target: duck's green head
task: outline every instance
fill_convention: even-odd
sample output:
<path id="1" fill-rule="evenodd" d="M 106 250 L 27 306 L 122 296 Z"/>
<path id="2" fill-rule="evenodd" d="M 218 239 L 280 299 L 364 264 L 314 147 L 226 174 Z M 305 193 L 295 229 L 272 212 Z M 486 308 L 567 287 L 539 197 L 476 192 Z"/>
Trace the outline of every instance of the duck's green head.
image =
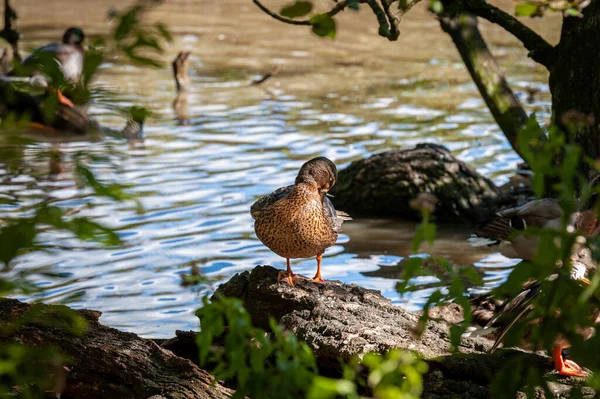
<path id="1" fill-rule="evenodd" d="M 63 43 L 73 45 L 81 45 L 82 43 L 85 39 L 85 35 L 82 30 L 81 28 L 75 27 L 71 27 L 65 31 L 63 38 Z"/>
<path id="2" fill-rule="evenodd" d="M 302 183 L 315 184 L 320 193 L 322 194 L 326 193 L 329 189 L 335 185 L 337 178 L 337 169 L 334 163 L 326 157 L 316 157 L 303 164 L 296 179 L 296 184 Z"/>

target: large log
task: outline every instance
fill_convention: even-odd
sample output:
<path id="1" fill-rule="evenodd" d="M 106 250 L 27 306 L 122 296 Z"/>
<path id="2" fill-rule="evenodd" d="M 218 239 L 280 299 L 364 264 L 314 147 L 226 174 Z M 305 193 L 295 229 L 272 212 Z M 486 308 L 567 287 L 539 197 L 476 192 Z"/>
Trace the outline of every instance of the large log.
<path id="1" fill-rule="evenodd" d="M 98 321 L 101 312 L 86 310 L 75 311 L 88 323 L 84 334 L 78 335 L 56 325 L 64 318 L 66 307 L 40 304 L 34 305 L 23 303 L 13 299 L 0 299 L 0 325 L 4 326 L 17 320 L 31 309 L 29 322 L 8 335 L 0 335 L 0 344 L 17 343 L 36 348 L 56 348 L 62 356 L 68 360 L 62 373 L 57 373 L 55 377 L 63 379 L 53 385 L 60 387 L 61 399 L 107 399 L 144 399 L 152 397 L 166 399 L 224 399 L 232 396 L 232 391 L 216 383 L 210 375 L 187 359 L 181 358 L 160 347 L 153 341 L 140 338 L 134 334 L 123 332 L 101 325 Z M 49 320 L 53 321 L 52 326 L 47 325 Z"/>
<path id="2" fill-rule="evenodd" d="M 430 321 L 419 339 L 413 332 L 420 316 L 393 305 L 377 291 L 331 281 L 326 285 L 317 285 L 308 280 L 299 279 L 294 287 L 276 282 L 278 271 L 270 266 L 258 266 L 252 270 L 237 275 L 218 288 L 212 300 L 217 300 L 220 295 L 241 298 L 250 314 L 254 324 L 268 330 L 268 318 L 272 317 L 287 329 L 309 344 L 317 357 L 321 371 L 327 374 L 334 374 L 338 359 L 346 359 L 372 351 L 381 352 L 394 348 L 413 350 L 422 355 L 429 365 L 429 370 L 424 379 L 424 398 L 490 398 L 489 384 L 508 358 L 519 356 L 522 360 L 547 372 L 549 378 L 554 378 L 550 358 L 539 354 L 517 350 L 501 350 L 491 355 L 487 353 L 491 346 L 491 341 L 485 337 L 463 338 L 459 348 L 461 353 L 452 355 L 449 339 L 449 323 Z M 436 309 L 436 317 L 454 322 L 462 320 L 457 305 Z M 568 378 L 560 378 L 560 382 L 552 385 L 556 397 L 564 397 L 569 394 L 573 380 Z M 587 390 L 585 397 L 593 397 L 593 391 Z"/>
<path id="3" fill-rule="evenodd" d="M 432 194 L 438 199 L 435 214 L 437 222 L 473 224 L 494 214 L 502 203 L 508 199 L 492 181 L 480 175 L 471 167 L 456 158 L 445 148 L 439 145 L 425 143 L 417 145 L 414 149 L 387 151 L 353 163 L 347 168 L 339 172 L 338 181 L 331 191 L 334 196 L 332 200 L 335 206 L 353 215 L 395 216 L 411 219 L 420 219 L 420 213 L 410 207 L 410 202 L 423 192 Z"/>

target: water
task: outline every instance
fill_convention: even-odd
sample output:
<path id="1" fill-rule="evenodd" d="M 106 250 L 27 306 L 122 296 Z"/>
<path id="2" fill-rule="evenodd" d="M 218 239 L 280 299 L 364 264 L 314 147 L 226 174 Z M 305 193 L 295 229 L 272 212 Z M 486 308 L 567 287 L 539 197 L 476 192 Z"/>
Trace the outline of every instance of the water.
<path id="1" fill-rule="evenodd" d="M 403 21 L 401 41 L 392 44 L 376 35 L 369 13 L 343 15 L 337 41 L 328 41 L 311 36 L 308 30 L 271 21 L 246 0 L 221 0 L 200 2 L 174 1 L 153 10 L 148 17 L 168 23 L 177 38 L 164 57 L 169 61 L 180 49 L 192 50 L 192 84 L 185 109 L 177 115 L 172 106 L 174 86 L 169 68 L 158 70 L 124 65 L 117 60 L 104 64 L 94 86 L 104 92 L 88 111 L 103 123 L 118 128 L 124 121 L 106 106 L 139 104 L 153 109 L 157 116 L 147 122 L 144 143 L 130 144 L 113 138 L 94 143 L 83 141 L 60 144 L 62 174 L 50 175 L 48 161 L 39 157 L 53 146 L 43 142 L 26 145 L 19 173 L 8 172 L 7 164 L 0 162 L 0 195 L 19 200 L 15 206 L 0 206 L 1 218 L 25 217 L 35 204 L 44 200 L 116 229 L 125 243 L 120 249 L 106 249 L 90 242 L 82 242 L 61 231 L 45 230 L 39 237 L 45 251 L 21 255 L 15 269 L 58 273 L 57 278 L 34 274 L 34 282 L 45 289 L 41 294 L 19 299 L 39 299 L 56 304 L 70 297 L 70 307 L 101 310 L 103 324 L 151 337 L 172 337 L 174 330 L 198 328 L 194 312 L 203 296 L 234 274 L 264 263 L 282 268 L 285 261 L 268 250 L 255 237 L 248 208 L 257 197 L 292 182 L 301 163 L 319 154 L 333 160 L 341 170 L 355 160 L 386 149 L 408 148 L 419 142 L 439 142 L 497 183 L 504 183 L 519 160 L 492 120 L 451 43 L 424 9 Z M 394 290 L 400 260 L 409 255 L 415 224 L 394 220 L 358 219 L 346 224 L 337 244 L 325 252 L 322 277 L 378 289 L 395 302 L 415 311 L 427 300 L 433 276 L 417 281 L 424 289 L 402 299 Z M 48 2 L 54 24 L 50 24 L 30 0 L 17 5 L 27 49 L 61 35 L 66 26 L 76 22 L 95 35 L 106 31 L 104 2 L 88 1 L 84 5 L 69 0 Z M 527 108 L 543 119 L 549 115 L 547 77 L 504 32 L 484 25 L 484 31 L 519 96 L 526 97 L 522 90 L 531 86 L 542 90 Z M 478 265 L 486 281 L 483 290 L 501 282 L 513 263 L 485 249 L 474 250 L 466 245 L 467 229 L 441 226 L 436 246 L 426 252 L 447 257 L 455 263 Z M 128 184 L 147 212 L 138 215 L 133 202 L 116 203 L 78 188 L 74 182 L 72 156 L 82 150 L 104 157 L 90 166 L 104 180 Z M 215 282 L 195 288 L 181 287 L 181 275 L 189 272 L 193 264 Z M 248 87 L 248 81 L 278 64 L 284 65 L 281 74 L 259 87 Z M 315 259 L 293 260 L 294 272 L 310 275 L 316 271 Z M 536 27 L 550 34 L 557 24 Z"/>

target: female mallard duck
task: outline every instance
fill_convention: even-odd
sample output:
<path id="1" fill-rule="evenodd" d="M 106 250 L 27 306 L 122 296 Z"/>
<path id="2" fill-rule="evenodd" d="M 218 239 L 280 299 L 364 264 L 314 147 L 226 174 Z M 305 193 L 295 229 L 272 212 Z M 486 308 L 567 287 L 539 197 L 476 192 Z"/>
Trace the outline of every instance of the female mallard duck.
<path id="1" fill-rule="evenodd" d="M 294 185 L 280 188 L 269 194 L 258 199 L 251 207 L 251 215 L 255 221 L 255 232 L 258 237 L 267 247 L 280 256 L 286 258 L 287 266 L 287 272 L 279 272 L 278 281 L 284 280 L 293 286 L 295 274 L 291 270 L 290 259 L 316 256 L 317 262 L 317 271 L 312 281 L 323 283 L 321 275 L 321 267 L 322 255 L 327 248 L 335 244 L 343 222 L 350 219 L 346 213 L 335 210 L 331 202 L 326 195 L 328 190 L 336 184 L 337 170 L 333 162 L 324 157 L 318 157 L 310 160 L 301 166 Z"/>
<path id="2" fill-rule="evenodd" d="M 522 206 L 505 210 L 498 213 L 493 217 L 477 225 L 474 232 L 476 236 L 468 239 L 476 246 L 506 243 L 500 250 L 504 256 L 528 260 L 532 260 L 537 252 L 538 237 L 529 237 L 518 233 L 529 227 L 560 229 L 563 212 L 557 201 L 553 199 L 542 199 L 530 202 Z M 530 281 L 516 297 L 497 308 L 494 315 L 486 325 L 484 331 L 494 331 L 499 330 L 492 351 L 499 346 L 508 330 L 521 318 L 531 311 L 531 300 L 540 293 L 541 284 L 536 281 Z M 569 277 L 585 286 L 590 286 L 590 281 L 586 276 L 588 271 L 597 267 L 591 256 L 589 249 L 577 245 L 573 250 L 571 258 L 572 268 Z M 594 209 L 587 209 L 573 213 L 569 228 L 578 231 L 586 238 L 595 238 L 600 230 L 600 224 Z M 552 355 L 555 367 L 561 375 L 584 377 L 588 374 L 575 362 L 563 359 L 562 350 L 570 346 L 567 340 L 560 336 L 555 340 Z M 586 339 L 590 337 L 593 332 L 592 327 L 578 331 Z M 595 322 L 600 321 L 599 307 L 592 316 Z"/>
<path id="3" fill-rule="evenodd" d="M 82 43 L 86 38 L 81 28 L 73 27 L 66 30 L 63 36 L 62 43 L 53 43 L 34 49 L 31 54 L 22 61 L 22 64 L 17 66 L 8 76 L 26 76 L 33 77 L 40 86 L 48 87 L 47 79 L 42 72 L 44 65 L 44 60 L 51 56 L 58 64 L 60 70 L 66 81 L 72 84 L 78 84 L 83 73 L 85 53 Z M 73 107 L 73 103 L 58 90 L 57 93 L 59 101 L 63 104 L 68 106 Z"/>

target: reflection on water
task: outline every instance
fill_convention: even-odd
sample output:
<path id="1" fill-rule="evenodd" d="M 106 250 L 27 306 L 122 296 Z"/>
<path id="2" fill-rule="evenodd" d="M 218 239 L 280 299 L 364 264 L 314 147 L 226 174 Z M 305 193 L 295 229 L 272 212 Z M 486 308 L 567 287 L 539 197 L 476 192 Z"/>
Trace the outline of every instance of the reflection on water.
<path id="1" fill-rule="evenodd" d="M 443 34 L 433 39 L 446 41 L 426 51 L 417 45 L 419 33 L 439 30 L 424 11 L 408 25 L 405 42 L 389 44 L 367 28 L 357 34 L 360 39 L 353 43 L 341 30 L 339 42 L 325 42 L 282 24 L 267 21 L 246 1 L 239 33 L 246 26 L 257 28 L 246 37 L 238 34 L 235 45 L 230 39 L 231 23 L 182 26 L 187 8 L 176 11 L 177 1 L 163 17 L 173 24 L 179 46 L 192 50 L 190 92 L 173 111 L 174 87 L 169 69 L 159 71 L 106 63 L 94 85 L 101 90 L 88 111 L 107 125 L 122 126 L 123 121 L 103 104 L 148 106 L 159 114 L 145 125 L 145 142 L 132 145 L 110 138 L 98 143 L 82 142 L 61 144 L 62 174 L 49 178 L 47 159 L 39 159 L 52 145 L 43 143 L 27 145 L 21 169 L 13 174 L 0 162 L 0 195 L 19 200 L 16 205 L 0 205 L 0 217 L 25 217 L 35 203 L 46 201 L 115 228 L 125 242 L 121 249 L 104 249 L 91 242 L 82 242 L 64 233 L 48 230 L 39 237 L 45 251 L 22 255 L 17 262 L 17 268 L 55 272 L 55 277 L 38 275 L 35 282 L 45 289 L 41 297 L 50 304 L 72 297 L 71 307 L 102 310 L 102 323 L 148 336 L 171 336 L 175 329 L 197 328 L 194 310 L 200 305 L 200 297 L 234 274 L 260 264 L 284 265 L 284 261 L 264 247 L 255 237 L 248 208 L 257 197 L 293 181 L 298 168 L 305 160 L 320 155 L 332 158 L 341 170 L 352 161 L 389 148 L 406 148 L 423 141 L 438 142 L 448 146 L 457 157 L 475 165 L 480 172 L 502 183 L 519 160 L 500 133 Z M 409 255 L 414 225 L 404 222 L 366 219 L 347 223 L 338 243 L 324 254 L 323 277 L 380 289 L 387 296 L 410 309 L 419 309 L 431 290 L 427 288 L 400 299 L 394 288 L 400 260 Z M 461 264 L 474 264 L 482 269 L 486 287 L 499 283 L 511 264 L 486 250 L 467 247 L 467 229 L 443 227 L 431 252 Z M 139 198 L 147 213 L 137 215 L 135 203 L 115 203 L 78 189 L 72 178 L 71 156 L 82 149 L 107 159 L 92 163 L 92 169 L 103 179 L 132 185 L 131 192 Z M 515 78 L 515 88 L 537 86 L 542 90 L 529 109 L 548 116 L 549 93 L 533 63 L 511 43 L 499 43 L 496 49 Z M 193 264 L 217 281 L 201 290 L 180 287 L 181 275 L 189 272 Z M 282 72 L 263 86 L 249 87 L 245 84 L 259 70 L 269 71 L 277 59 L 285 65 Z M 42 38 L 56 37 L 63 27 L 45 31 L 25 19 L 27 46 L 38 44 Z M 315 259 L 293 261 L 294 272 L 312 276 L 317 268 Z M 194 10 L 214 13 L 219 4 L 211 2 Z M 278 39 L 288 34 L 295 40 L 282 45 Z M 22 16 L 36 22 L 34 12 L 28 9 Z M 339 66 L 341 60 L 353 61 L 357 64 Z M 402 54 L 390 54 L 390 49 L 405 49 Z M 420 284 L 432 283 L 424 277 Z M 173 48 L 173 56 L 181 49 Z"/>

